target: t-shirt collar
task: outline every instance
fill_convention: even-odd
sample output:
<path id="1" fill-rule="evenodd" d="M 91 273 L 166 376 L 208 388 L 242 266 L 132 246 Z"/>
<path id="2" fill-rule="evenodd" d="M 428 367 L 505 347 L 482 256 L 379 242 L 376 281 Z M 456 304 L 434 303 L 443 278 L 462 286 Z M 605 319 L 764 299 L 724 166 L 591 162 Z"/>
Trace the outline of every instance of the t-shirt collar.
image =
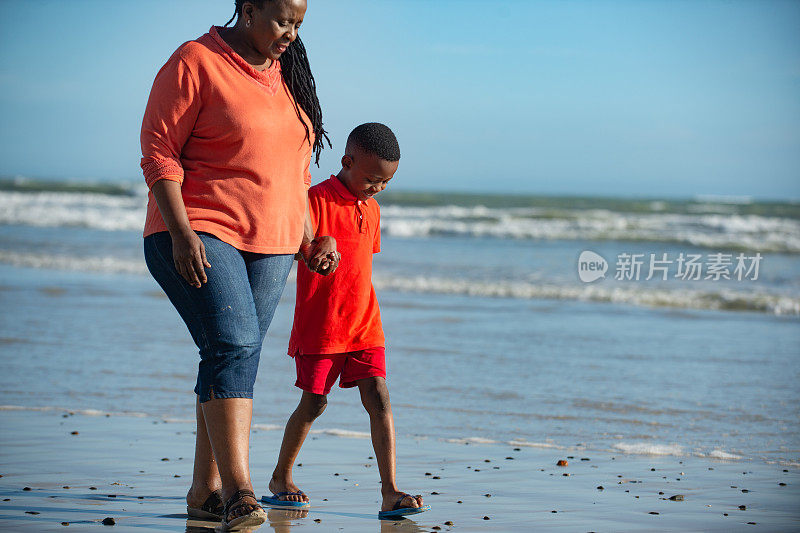
<path id="1" fill-rule="evenodd" d="M 331 188 L 337 193 L 345 200 L 361 205 L 360 204 L 366 203 L 358 199 L 335 175 L 331 175 L 329 180 Z"/>

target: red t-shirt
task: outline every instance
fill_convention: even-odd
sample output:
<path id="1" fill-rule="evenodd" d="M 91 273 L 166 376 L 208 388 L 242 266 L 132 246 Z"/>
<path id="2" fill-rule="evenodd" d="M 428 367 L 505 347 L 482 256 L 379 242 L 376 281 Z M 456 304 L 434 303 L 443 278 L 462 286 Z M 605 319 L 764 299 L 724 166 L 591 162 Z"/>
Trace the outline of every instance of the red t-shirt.
<path id="1" fill-rule="evenodd" d="M 313 273 L 302 263 L 298 264 L 296 303 L 294 321 L 289 346 L 289 355 L 342 353 L 385 345 L 377 298 L 371 281 L 372 254 L 380 252 L 380 211 L 376 200 L 359 201 L 334 175 L 308 190 L 311 219 L 316 229 L 315 236 L 331 235 L 336 239 L 341 261 L 336 271 L 328 277 Z"/>

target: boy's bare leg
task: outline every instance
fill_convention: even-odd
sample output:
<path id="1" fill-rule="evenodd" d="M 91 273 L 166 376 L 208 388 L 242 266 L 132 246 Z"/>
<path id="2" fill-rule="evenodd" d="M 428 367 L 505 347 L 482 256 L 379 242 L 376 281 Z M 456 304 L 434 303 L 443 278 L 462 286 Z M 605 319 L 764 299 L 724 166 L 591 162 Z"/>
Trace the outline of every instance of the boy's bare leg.
<path id="1" fill-rule="evenodd" d="M 292 467 L 304 441 L 315 419 L 319 417 L 325 409 L 327 402 L 326 396 L 303 391 L 301 399 L 297 407 L 287 422 L 279 455 L 278 461 L 268 486 L 270 491 L 274 494 L 281 492 L 296 492 L 300 489 L 294 484 L 292 476 Z M 309 501 L 308 497 L 304 495 L 287 495 L 280 498 L 286 501 Z"/>
<path id="2" fill-rule="evenodd" d="M 187 495 L 187 505 L 193 508 L 200 508 L 211 493 L 222 488 L 222 483 L 217 465 L 214 458 L 206 427 L 205 418 L 198 399 L 196 403 L 196 414 L 197 426 L 193 476 L 192 485 Z"/>
<path id="3" fill-rule="evenodd" d="M 362 402 L 370 417 L 371 436 L 381 479 L 381 490 L 383 499 L 381 511 L 391 510 L 403 493 L 397 487 L 396 482 L 395 437 L 393 419 L 388 390 L 384 378 L 378 377 L 371 377 L 357 381 Z M 401 503 L 399 507 L 420 507 L 424 504 L 421 496 L 406 496 Z"/>

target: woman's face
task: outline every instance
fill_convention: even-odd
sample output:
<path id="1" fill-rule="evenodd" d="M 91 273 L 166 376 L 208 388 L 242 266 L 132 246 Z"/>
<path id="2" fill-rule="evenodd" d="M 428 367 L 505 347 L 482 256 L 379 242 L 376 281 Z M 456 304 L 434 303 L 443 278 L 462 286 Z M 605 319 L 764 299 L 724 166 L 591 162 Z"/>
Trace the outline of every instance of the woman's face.
<path id="1" fill-rule="evenodd" d="M 244 4 L 242 10 L 244 22 L 250 21 L 250 26 L 244 25 L 253 47 L 262 55 L 274 61 L 279 59 L 281 55 L 296 38 L 307 8 L 307 0 L 267 0 L 260 9 L 248 1 Z"/>

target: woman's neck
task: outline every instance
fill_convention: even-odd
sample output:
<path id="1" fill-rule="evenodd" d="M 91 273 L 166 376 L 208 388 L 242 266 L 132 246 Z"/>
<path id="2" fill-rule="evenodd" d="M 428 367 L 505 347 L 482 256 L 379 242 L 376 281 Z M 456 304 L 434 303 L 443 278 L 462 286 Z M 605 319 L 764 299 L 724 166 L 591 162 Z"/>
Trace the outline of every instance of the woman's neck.
<path id="1" fill-rule="evenodd" d="M 272 60 L 259 53 L 247 40 L 244 32 L 237 23 L 236 27 L 222 28 L 219 32 L 220 37 L 240 56 L 255 69 L 260 71 L 269 68 L 272 64 Z"/>

